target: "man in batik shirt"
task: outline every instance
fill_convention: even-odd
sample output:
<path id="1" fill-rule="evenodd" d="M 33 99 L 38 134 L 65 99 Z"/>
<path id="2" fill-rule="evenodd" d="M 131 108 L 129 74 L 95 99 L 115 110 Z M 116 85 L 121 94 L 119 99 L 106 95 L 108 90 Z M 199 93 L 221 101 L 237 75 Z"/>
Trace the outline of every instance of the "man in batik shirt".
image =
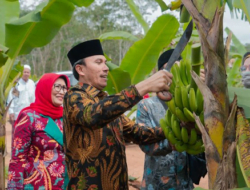
<path id="1" fill-rule="evenodd" d="M 77 85 L 72 87 L 65 96 L 64 101 L 64 145 L 66 157 L 66 162 L 69 178 L 68 189 L 88 189 L 111 190 L 128 190 L 128 177 L 125 150 L 125 139 L 138 144 L 148 144 L 157 142 L 166 138 L 159 126 L 153 129 L 148 127 L 141 127 L 122 114 L 141 100 L 143 96 L 149 92 L 155 92 L 168 91 L 172 76 L 171 74 L 165 71 L 160 71 L 149 78 L 135 85 L 129 87 L 114 95 L 109 96 L 102 90 L 107 84 L 108 69 L 102 48 L 99 40 L 92 40 L 78 44 L 69 51 L 68 56 L 73 68 L 73 73 L 75 77 L 79 82 Z M 164 99 L 169 100 L 172 96 L 168 96 Z"/>
<path id="2" fill-rule="evenodd" d="M 193 185 L 192 181 L 189 177 L 187 169 L 187 157 L 186 152 L 179 153 L 179 152 L 173 150 L 167 139 L 148 145 L 141 145 L 140 147 L 143 152 L 145 152 L 145 158 L 143 179 L 142 181 L 141 190 L 148 190 L 146 189 L 155 190 L 186 190 L 193 189 Z M 156 96 L 140 101 L 138 105 L 137 112 L 136 122 L 141 125 L 145 125 L 150 127 L 153 129 L 161 124 L 158 122 L 166 115 L 167 106 L 164 101 L 163 101 Z M 158 70 L 163 69 L 170 57 L 173 51 L 173 49 L 163 52 L 158 60 Z M 180 56 L 179 60 L 182 58 Z"/>

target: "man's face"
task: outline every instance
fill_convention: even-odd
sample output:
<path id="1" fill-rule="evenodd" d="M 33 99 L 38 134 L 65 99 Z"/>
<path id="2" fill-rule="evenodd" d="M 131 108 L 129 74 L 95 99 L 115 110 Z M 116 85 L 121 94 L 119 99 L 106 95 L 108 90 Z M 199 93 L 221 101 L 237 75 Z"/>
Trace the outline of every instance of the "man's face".
<path id="1" fill-rule="evenodd" d="M 250 71 L 250 58 L 248 58 L 244 61 L 244 65 L 246 69 L 245 71 Z M 244 72 L 244 71 L 243 70 L 243 72 Z"/>
<path id="2" fill-rule="evenodd" d="M 28 81 L 28 80 L 30 76 L 30 70 L 28 68 L 24 68 L 22 78 L 24 81 Z"/>
<path id="3" fill-rule="evenodd" d="M 107 83 L 107 78 L 109 69 L 106 64 L 106 58 L 102 55 L 94 55 L 96 56 L 91 56 L 84 59 L 86 64 L 85 66 L 83 65 L 81 65 L 82 69 L 83 80 L 84 80 L 83 82 L 95 87 L 96 88 L 100 90 L 101 90 L 106 87 Z"/>

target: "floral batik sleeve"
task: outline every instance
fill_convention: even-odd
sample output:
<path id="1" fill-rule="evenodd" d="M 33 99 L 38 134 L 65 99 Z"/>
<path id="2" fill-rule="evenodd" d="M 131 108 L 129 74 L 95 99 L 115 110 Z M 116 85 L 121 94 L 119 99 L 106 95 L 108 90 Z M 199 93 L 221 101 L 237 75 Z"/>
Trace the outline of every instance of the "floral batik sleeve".
<path id="1" fill-rule="evenodd" d="M 167 139 L 164 139 L 164 140 L 154 143 L 147 145 L 140 145 L 141 150 L 148 155 L 153 156 L 165 155 L 171 152 L 172 152 L 172 148 L 170 147 Z M 151 127 L 149 128 L 155 128 L 155 125 L 153 121 L 151 121 L 146 105 L 145 106 L 144 101 L 140 101 L 137 107 L 137 112 L 136 121 L 139 125 Z M 155 114 L 157 114 L 156 112 Z"/>
<path id="2" fill-rule="evenodd" d="M 28 161 L 27 163 L 27 158 L 31 141 L 32 132 L 31 129 L 31 124 L 30 119 L 27 114 L 23 113 L 17 118 L 17 120 L 15 125 L 14 138 L 11 158 L 9 166 L 8 179 L 8 190 L 10 190 L 23 189 L 24 187 L 25 171 L 29 166 Z"/>

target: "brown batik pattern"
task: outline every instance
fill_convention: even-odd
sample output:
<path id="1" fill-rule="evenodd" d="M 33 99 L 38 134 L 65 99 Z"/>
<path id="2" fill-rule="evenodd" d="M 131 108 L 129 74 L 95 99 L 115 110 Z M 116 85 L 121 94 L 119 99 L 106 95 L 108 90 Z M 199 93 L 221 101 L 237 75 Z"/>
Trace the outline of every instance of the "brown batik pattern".
<path id="1" fill-rule="evenodd" d="M 160 128 L 154 129 L 137 125 L 135 122 L 126 117 L 123 113 L 132 107 L 142 99 L 134 86 L 129 87 L 117 94 L 109 96 L 104 92 L 97 89 L 89 85 L 80 83 L 71 88 L 64 98 L 64 145 L 66 156 L 66 161 L 69 177 L 68 189 L 75 189 L 124 190 L 128 190 L 128 180 L 127 167 L 125 153 L 125 139 L 138 144 L 147 144 L 156 142 L 164 139 L 164 134 Z"/>

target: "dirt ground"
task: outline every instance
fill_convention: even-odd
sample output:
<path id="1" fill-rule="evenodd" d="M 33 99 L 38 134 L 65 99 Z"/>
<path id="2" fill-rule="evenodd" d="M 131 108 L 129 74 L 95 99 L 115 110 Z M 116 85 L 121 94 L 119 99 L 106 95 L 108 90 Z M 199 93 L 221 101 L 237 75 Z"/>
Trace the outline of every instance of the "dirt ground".
<path id="1" fill-rule="evenodd" d="M 141 183 L 142 178 L 143 174 L 144 162 L 144 154 L 137 145 L 133 144 L 128 144 L 126 147 L 126 154 L 127 158 L 128 172 L 129 176 L 137 178 L 138 179 L 132 182 L 131 181 L 129 182 L 130 186 L 129 190 L 138 190 Z M 5 160 L 6 166 L 7 167 L 8 167 L 10 158 L 11 140 L 11 126 L 9 122 L 7 122 L 6 125 L 7 145 L 7 155 Z M 208 189 L 207 176 L 205 178 L 201 180 L 199 187 L 202 187 Z"/>

